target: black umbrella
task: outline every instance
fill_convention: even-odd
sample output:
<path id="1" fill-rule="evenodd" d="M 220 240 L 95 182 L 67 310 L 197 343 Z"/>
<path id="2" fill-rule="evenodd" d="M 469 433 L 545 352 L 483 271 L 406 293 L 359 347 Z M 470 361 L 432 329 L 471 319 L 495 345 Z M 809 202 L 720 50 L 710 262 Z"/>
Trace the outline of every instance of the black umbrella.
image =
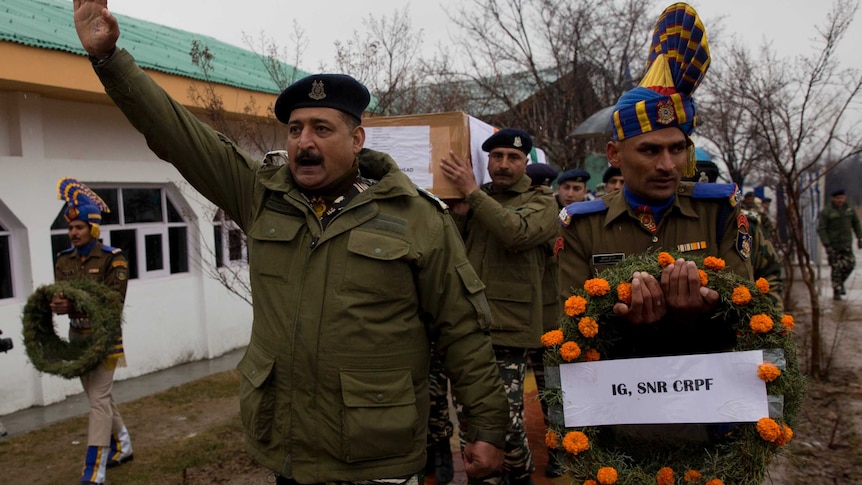
<path id="1" fill-rule="evenodd" d="M 602 109 L 590 116 L 574 129 L 570 134 L 571 137 L 576 138 L 605 137 L 612 133 L 611 123 L 611 119 L 615 106 L 609 106 Z"/>

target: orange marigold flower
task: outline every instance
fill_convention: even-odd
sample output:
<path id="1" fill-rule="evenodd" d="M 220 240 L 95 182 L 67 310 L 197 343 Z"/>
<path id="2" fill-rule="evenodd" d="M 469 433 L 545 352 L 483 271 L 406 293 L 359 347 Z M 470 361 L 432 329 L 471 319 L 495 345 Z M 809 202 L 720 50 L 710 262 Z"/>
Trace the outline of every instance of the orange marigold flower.
<path id="1" fill-rule="evenodd" d="M 586 307 L 586 301 L 582 296 L 575 295 L 568 298 L 565 303 L 565 312 L 568 316 L 572 317 L 581 314 L 585 311 Z"/>
<path id="2" fill-rule="evenodd" d="M 724 485 L 723 481 L 717 478 L 707 481 L 705 485 Z"/>
<path id="3" fill-rule="evenodd" d="M 704 259 L 704 265 L 705 267 L 714 271 L 719 271 L 725 269 L 725 262 L 723 259 L 710 256 Z"/>
<path id="4" fill-rule="evenodd" d="M 631 283 L 625 282 L 621 282 L 617 287 L 617 294 L 618 300 L 628 305 L 632 304 L 631 303 L 632 294 L 631 287 L 632 289 Z"/>
<path id="5" fill-rule="evenodd" d="M 740 285 L 733 289 L 731 298 L 734 304 L 742 306 L 746 305 L 751 302 L 752 296 L 748 288 Z"/>
<path id="6" fill-rule="evenodd" d="M 705 286 L 708 284 L 709 280 L 707 273 L 705 271 L 698 269 L 698 272 L 700 279 L 701 286 Z"/>
<path id="7" fill-rule="evenodd" d="M 564 341 L 564 336 L 562 330 L 558 329 L 549 331 L 542 335 L 541 339 L 541 343 L 546 347 L 550 347 L 554 346 L 559 345 Z"/>
<path id="8" fill-rule="evenodd" d="M 658 485 L 673 485 L 675 482 L 673 469 L 669 467 L 662 467 L 658 472 L 656 476 L 656 481 Z"/>
<path id="9" fill-rule="evenodd" d="M 761 277 L 756 280 L 755 285 L 762 294 L 766 294 L 769 292 L 770 288 L 769 282 L 764 278 Z"/>
<path id="10" fill-rule="evenodd" d="M 583 482 L 583 485 L 598 485 L 598 483 L 594 480 L 590 479 L 588 479 Z"/>
<path id="11" fill-rule="evenodd" d="M 598 470 L 597 475 L 598 482 L 602 485 L 610 485 L 615 484 L 618 478 L 618 474 L 616 470 L 612 467 L 603 467 Z"/>
<path id="12" fill-rule="evenodd" d="M 584 337 L 588 338 L 592 338 L 597 334 L 599 329 L 598 324 L 593 318 L 588 317 L 584 317 L 580 319 L 578 324 L 578 328 L 580 332 Z"/>
<path id="13" fill-rule="evenodd" d="M 658 256 L 658 262 L 663 268 L 675 262 L 674 257 L 670 253 L 666 252 L 660 252 Z"/>
<path id="14" fill-rule="evenodd" d="M 604 279 L 600 278 L 588 279 L 584 284 L 584 288 L 589 296 L 602 296 L 606 294 L 610 291 L 610 286 L 608 282 Z"/>
<path id="15" fill-rule="evenodd" d="M 555 449 L 559 448 L 559 435 L 555 432 L 549 429 L 546 433 L 545 440 L 546 446 L 551 449 Z"/>
<path id="16" fill-rule="evenodd" d="M 771 382 L 778 378 L 781 374 L 780 369 L 774 364 L 770 362 L 766 362 L 758 367 L 758 377 L 763 380 L 767 382 Z"/>
<path id="17" fill-rule="evenodd" d="M 795 321 L 793 317 L 793 316 L 786 314 L 782 316 L 780 323 L 785 327 L 787 331 L 792 331 L 795 326 Z"/>
<path id="18" fill-rule="evenodd" d="M 590 362 L 599 361 L 600 359 L 600 353 L 595 349 L 589 349 L 584 352 L 584 361 L 586 362 Z"/>
<path id="19" fill-rule="evenodd" d="M 560 354 L 563 359 L 568 362 L 571 362 L 578 358 L 581 354 L 581 350 L 577 343 L 571 341 L 563 343 L 560 349 Z"/>
<path id="20" fill-rule="evenodd" d="M 754 333 L 767 333 L 772 330 L 774 324 L 772 320 L 768 315 L 763 314 L 759 314 L 751 317 L 750 326 Z"/>
<path id="21" fill-rule="evenodd" d="M 584 433 L 576 431 L 568 432 L 563 439 L 562 443 L 565 450 L 569 453 L 576 455 L 590 448 L 588 438 Z"/>
<path id="22" fill-rule="evenodd" d="M 776 438 L 775 444 L 779 446 L 783 446 L 790 442 L 793 436 L 793 432 L 791 428 L 786 425 L 782 424 L 782 433 L 777 440 Z"/>
<path id="23" fill-rule="evenodd" d="M 702 478 L 702 474 L 696 470 L 690 469 L 685 472 L 684 477 L 684 481 L 688 483 L 692 483 L 697 482 Z"/>
<path id="24" fill-rule="evenodd" d="M 769 442 L 775 442 L 782 434 L 782 429 L 777 422 L 770 418 L 762 418 L 756 423 L 756 428 L 762 439 Z"/>

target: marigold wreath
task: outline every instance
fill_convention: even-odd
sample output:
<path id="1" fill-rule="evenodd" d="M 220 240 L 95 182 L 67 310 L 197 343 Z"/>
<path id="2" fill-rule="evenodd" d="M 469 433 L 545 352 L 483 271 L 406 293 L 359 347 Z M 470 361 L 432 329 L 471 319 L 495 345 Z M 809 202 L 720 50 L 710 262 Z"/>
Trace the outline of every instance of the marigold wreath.
<path id="1" fill-rule="evenodd" d="M 549 426 L 546 436 L 548 447 L 565 450 L 564 467 L 573 479 L 573 483 L 686 485 L 761 484 L 764 478 L 767 464 L 773 455 L 793 437 L 792 428 L 800 408 L 805 388 L 805 379 L 799 368 L 795 345 L 790 335 L 794 322 L 792 316 L 777 314 L 772 300 L 768 297 L 769 283 L 763 279 L 752 282 L 725 269 L 725 261 L 714 257 L 684 259 L 697 263 L 702 284 L 717 291 L 720 296 L 719 304 L 707 318 L 718 319 L 732 326 L 736 333 L 734 351 L 765 350 L 765 363 L 754 370 L 766 383 L 772 417 L 765 416 L 756 423 L 746 423 L 726 427 L 720 439 L 704 443 L 669 443 L 642 442 L 611 432 L 603 433 L 600 427 L 566 428 L 563 421 L 563 393 L 559 385 L 558 366 L 563 363 L 596 361 L 613 352 L 613 347 L 627 323 L 613 315 L 614 303 L 631 301 L 631 275 L 635 272 L 647 272 L 659 279 L 663 268 L 683 256 L 677 253 L 661 252 L 633 256 L 589 280 L 566 301 L 560 329 L 548 332 L 544 337 L 547 388 L 541 396 L 549 405 Z"/>
<path id="2" fill-rule="evenodd" d="M 78 279 L 40 286 L 30 297 L 24 308 L 22 320 L 25 349 L 32 363 L 39 371 L 69 378 L 78 377 L 92 370 L 109 355 L 112 348 L 121 334 L 123 304 L 118 294 L 104 284 L 88 279 Z M 54 295 L 62 292 L 73 306 L 88 316 L 93 331 L 89 338 L 80 342 L 72 343 L 59 337 L 56 331 L 52 312 L 49 305 Z"/>

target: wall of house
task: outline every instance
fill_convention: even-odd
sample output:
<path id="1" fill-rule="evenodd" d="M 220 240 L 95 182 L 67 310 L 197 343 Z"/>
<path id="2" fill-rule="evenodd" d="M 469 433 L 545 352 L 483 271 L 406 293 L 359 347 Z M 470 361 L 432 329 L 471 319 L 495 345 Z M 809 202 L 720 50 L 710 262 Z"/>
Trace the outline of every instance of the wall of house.
<path id="1" fill-rule="evenodd" d="M 12 247 L 16 294 L 14 298 L 0 300 L 0 330 L 15 341 L 15 348 L 6 354 L 0 354 L 0 415 L 25 408 L 56 402 L 81 391 L 81 382 L 38 373 L 26 357 L 21 330 L 21 315 L 27 299 L 37 287 L 54 282 L 50 226 L 64 204 L 57 199 L 56 186 L 59 177 L 70 176 L 88 183 L 133 184 L 147 183 L 168 184 L 168 190 L 181 201 L 182 211 L 189 219 L 190 259 L 201 253 L 193 248 L 213 247 L 212 206 L 186 184 L 172 166 L 156 158 L 148 149 L 142 136 L 136 132 L 114 106 L 49 98 L 34 92 L 0 91 L 0 217 L 12 232 Z M 122 380 L 198 359 L 211 358 L 245 345 L 249 338 L 252 316 L 251 307 L 204 273 L 200 264 L 213 265 L 212 257 L 204 255 L 189 263 L 190 272 L 157 279 L 130 280 L 125 307 L 124 338 L 128 367 L 117 370 L 116 379 Z M 57 317 L 55 322 L 59 336 L 67 334 L 68 324 L 66 317 Z"/>

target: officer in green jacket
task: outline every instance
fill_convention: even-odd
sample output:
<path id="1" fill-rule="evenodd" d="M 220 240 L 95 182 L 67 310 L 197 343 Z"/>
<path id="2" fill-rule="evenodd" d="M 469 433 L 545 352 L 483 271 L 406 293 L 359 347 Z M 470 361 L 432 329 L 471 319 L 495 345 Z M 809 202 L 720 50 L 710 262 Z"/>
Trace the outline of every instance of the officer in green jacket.
<path id="1" fill-rule="evenodd" d="M 465 471 L 472 476 L 488 475 L 500 467 L 507 419 L 507 404 L 488 333 L 490 321 L 483 285 L 467 258 L 455 225 L 444 204 L 414 186 L 388 155 L 363 148 L 365 137 L 360 118 L 371 97 L 365 87 L 347 75 L 315 75 L 299 80 L 281 93 L 273 109 L 277 118 L 287 125 L 287 164 L 259 163 L 173 100 L 137 66 L 129 53 L 115 47 L 120 28 L 103 1 L 75 0 L 75 22 L 78 35 L 110 97 L 160 158 L 172 163 L 195 188 L 229 215 L 248 235 L 250 280 L 253 298 L 253 320 L 249 345 L 238 367 L 242 376 L 240 394 L 242 424 L 252 458 L 277 474 L 277 484 L 352 482 L 417 485 L 425 462 L 430 341 L 435 341 L 456 396 L 464 406 L 463 426 L 469 443 L 464 452 Z"/>
<path id="2" fill-rule="evenodd" d="M 818 235 L 827 252 L 828 261 L 831 268 L 831 279 L 833 290 L 833 300 L 840 300 L 842 295 L 846 294 L 845 283 L 855 267 L 855 259 L 852 246 L 853 233 L 855 232 L 858 248 L 862 249 L 862 225 L 856 211 L 846 204 L 846 195 L 844 189 L 839 189 L 832 192 L 831 197 L 831 203 L 821 211 L 818 222 Z"/>
<path id="3" fill-rule="evenodd" d="M 548 186 L 532 187 L 531 180 L 525 173 L 532 140 L 527 131 L 506 127 L 484 141 L 481 148 L 488 153 L 488 171 L 492 181 L 479 187 L 475 180 L 472 165 L 450 152 L 450 158 L 441 160 L 441 171 L 465 199 L 453 204 L 453 214 L 464 238 L 469 259 L 485 284 L 492 317 L 491 333 L 498 364 L 509 400 L 510 417 L 502 479 L 511 485 L 532 484 L 531 475 L 535 468 L 523 423 L 523 385 L 526 373 L 528 349 L 541 348 L 543 311 L 542 280 L 546 265 L 546 246 L 555 234 L 556 199 Z M 500 477 L 492 477 L 487 483 L 499 483 Z"/>

